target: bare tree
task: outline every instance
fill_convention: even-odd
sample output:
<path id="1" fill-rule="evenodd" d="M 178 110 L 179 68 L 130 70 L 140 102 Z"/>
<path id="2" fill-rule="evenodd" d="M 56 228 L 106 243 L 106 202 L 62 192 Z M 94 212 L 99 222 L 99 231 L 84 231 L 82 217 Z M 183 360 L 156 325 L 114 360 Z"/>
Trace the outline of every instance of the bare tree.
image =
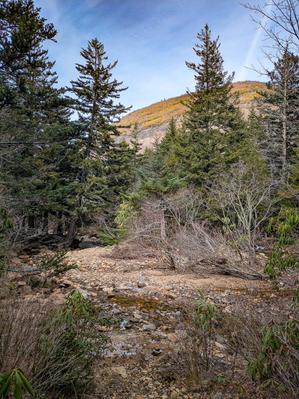
<path id="1" fill-rule="evenodd" d="M 247 3 L 243 4 L 246 8 L 252 12 L 253 19 L 264 31 L 269 39 L 273 40 L 275 44 L 275 47 L 284 48 L 291 43 L 294 48 L 298 50 L 299 48 L 299 0 L 266 0 L 262 2 L 254 4 Z"/>

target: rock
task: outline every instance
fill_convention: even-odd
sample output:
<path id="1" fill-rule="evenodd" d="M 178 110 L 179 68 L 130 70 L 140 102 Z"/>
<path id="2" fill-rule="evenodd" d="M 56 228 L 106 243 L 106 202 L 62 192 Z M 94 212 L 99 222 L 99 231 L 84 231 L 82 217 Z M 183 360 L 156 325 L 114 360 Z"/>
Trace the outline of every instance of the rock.
<path id="1" fill-rule="evenodd" d="M 114 288 L 112 287 L 105 287 L 103 288 L 103 292 L 105 292 L 107 294 L 108 298 L 111 297 L 115 296 L 114 295 Z"/>
<path id="2" fill-rule="evenodd" d="M 138 288 L 144 288 L 146 285 L 145 281 L 143 277 L 140 277 L 140 278 L 137 284 Z"/>
<path id="3" fill-rule="evenodd" d="M 72 286 L 73 285 L 71 281 L 66 279 L 62 279 L 64 280 L 60 281 L 59 287 L 62 288 L 68 288 Z"/>
<path id="4" fill-rule="evenodd" d="M 78 246 L 79 249 L 87 249 L 96 247 L 101 245 L 101 241 L 95 237 L 83 237 L 80 242 Z"/>
<path id="5" fill-rule="evenodd" d="M 156 329 L 156 328 L 155 324 L 151 323 L 143 325 L 142 330 L 145 331 L 155 331 Z"/>
<path id="6" fill-rule="evenodd" d="M 122 366 L 117 366 L 119 367 L 113 367 L 112 366 L 111 371 L 119 375 L 123 378 L 127 378 L 127 373 L 126 368 Z"/>
<path id="7" fill-rule="evenodd" d="M 132 327 L 132 324 L 127 320 L 122 320 L 120 324 L 120 328 L 124 330 L 124 329 L 128 329 Z"/>
<path id="8" fill-rule="evenodd" d="M 212 398 L 213 399 L 222 399 L 223 397 L 222 393 L 218 392 L 214 394 Z"/>
<path id="9" fill-rule="evenodd" d="M 88 291 L 81 288 L 78 288 L 78 290 L 83 297 L 83 298 L 88 299 L 89 295 Z"/>
<path id="10" fill-rule="evenodd" d="M 155 348 L 154 350 L 153 348 L 152 354 L 153 356 L 157 356 L 161 355 L 162 351 L 160 348 Z"/>
<path id="11" fill-rule="evenodd" d="M 134 310 L 133 316 L 135 319 L 140 320 L 144 317 L 140 314 L 140 312 L 136 310 L 135 312 Z"/>

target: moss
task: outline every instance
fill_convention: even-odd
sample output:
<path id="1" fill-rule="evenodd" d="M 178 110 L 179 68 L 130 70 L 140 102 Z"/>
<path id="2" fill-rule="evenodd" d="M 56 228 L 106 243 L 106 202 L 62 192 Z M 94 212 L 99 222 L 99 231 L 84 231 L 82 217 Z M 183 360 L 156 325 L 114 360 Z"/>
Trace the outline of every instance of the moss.
<path id="1" fill-rule="evenodd" d="M 127 308 L 134 307 L 138 309 L 147 312 L 149 312 L 166 311 L 171 309 L 171 307 L 167 304 L 163 302 L 153 298 L 149 298 L 132 296 L 115 296 L 110 299 L 111 302 L 116 304 L 122 307 L 123 308 Z"/>

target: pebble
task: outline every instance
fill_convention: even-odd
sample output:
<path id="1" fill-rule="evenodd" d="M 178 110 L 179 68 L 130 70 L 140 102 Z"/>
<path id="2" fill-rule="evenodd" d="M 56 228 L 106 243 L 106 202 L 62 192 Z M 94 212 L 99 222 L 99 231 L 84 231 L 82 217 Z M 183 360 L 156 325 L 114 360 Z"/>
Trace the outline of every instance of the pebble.
<path id="1" fill-rule="evenodd" d="M 132 324 L 127 320 L 122 320 L 120 324 L 120 328 L 123 330 L 128 329 L 132 327 Z"/>
<path id="2" fill-rule="evenodd" d="M 142 330 L 145 331 L 155 331 L 156 329 L 156 325 L 152 323 L 147 324 L 143 325 Z"/>

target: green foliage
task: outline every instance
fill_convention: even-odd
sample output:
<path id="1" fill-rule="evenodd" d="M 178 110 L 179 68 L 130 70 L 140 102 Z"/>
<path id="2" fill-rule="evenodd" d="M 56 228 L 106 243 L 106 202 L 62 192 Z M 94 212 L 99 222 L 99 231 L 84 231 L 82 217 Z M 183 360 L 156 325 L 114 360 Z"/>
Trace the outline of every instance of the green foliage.
<path id="1" fill-rule="evenodd" d="M 252 379 L 261 381 L 266 384 L 273 384 L 282 387 L 286 395 L 290 393 L 290 397 L 296 397 L 299 387 L 299 361 L 298 357 L 299 345 L 299 328 L 297 316 L 298 308 L 298 288 L 295 290 L 293 302 L 291 308 L 291 316 L 288 321 L 279 324 L 274 322 L 269 325 L 265 326 L 261 329 L 259 338 L 258 349 L 253 359 L 249 360 L 247 370 Z"/>
<path id="2" fill-rule="evenodd" d="M 210 185 L 213 180 L 220 173 L 230 164 L 235 162 L 238 158 L 238 148 L 243 136 L 244 126 L 239 112 L 235 105 L 236 99 L 232 92 L 232 81 L 233 75 L 228 76 L 223 67 L 223 59 L 219 50 L 220 44 L 218 38 L 213 41 L 208 24 L 201 31 L 197 36 L 199 40 L 194 49 L 195 53 L 199 59 L 199 63 L 186 63 L 189 68 L 194 71 L 196 88 L 195 92 L 189 92 L 189 98 L 186 104 L 188 108 L 183 124 L 183 134 L 178 136 L 177 152 L 179 159 L 181 177 L 186 177 L 188 182 L 197 186 Z"/>
<path id="3" fill-rule="evenodd" d="M 46 325 L 45 333 L 40 337 L 40 350 L 44 365 L 41 370 L 35 369 L 33 380 L 36 385 L 40 387 L 44 387 L 50 392 L 64 393 L 68 395 L 78 395 L 85 391 L 90 386 L 93 377 L 92 372 L 92 365 L 94 357 L 99 353 L 107 341 L 106 337 L 98 332 L 95 326 L 96 324 L 95 311 L 90 301 L 84 298 L 80 291 L 76 290 L 69 295 L 65 304 L 53 317 Z"/>
<path id="4" fill-rule="evenodd" d="M 58 276 L 64 273 L 69 270 L 76 268 L 77 268 L 77 265 L 68 262 L 67 259 L 67 252 L 69 251 L 64 250 L 56 252 L 52 255 L 47 255 L 42 258 L 39 265 L 42 270 L 45 271 L 51 271 L 51 276 Z"/>
<path id="5" fill-rule="evenodd" d="M 32 386 L 26 377 L 21 369 L 16 368 L 11 371 L 4 374 L 0 374 L 0 398 L 2 399 L 9 398 L 11 394 L 16 399 L 22 399 L 24 394 L 29 393 L 32 397 L 34 394 Z"/>
<path id="6" fill-rule="evenodd" d="M 262 328 L 261 333 L 259 351 L 255 359 L 249 361 L 247 370 L 252 379 L 266 382 L 275 383 L 283 386 L 285 390 L 290 389 L 294 392 L 298 389 L 299 379 L 299 363 L 297 355 L 299 348 L 299 332 L 298 323 L 296 320 L 292 320 L 280 325 L 276 324 Z"/>
<path id="7" fill-rule="evenodd" d="M 270 278 L 275 279 L 284 271 L 288 269 L 293 269 L 299 267 L 299 262 L 298 258 L 287 254 L 285 250 L 285 246 L 292 243 L 296 237 L 296 232 L 299 226 L 299 213 L 296 208 L 282 207 L 277 216 L 269 219 L 268 227 L 268 231 L 274 233 L 277 238 L 277 242 L 273 248 L 270 256 L 265 267 L 265 273 L 269 275 Z"/>
<path id="8" fill-rule="evenodd" d="M 278 243 L 283 246 L 284 245 L 289 244 L 293 242 L 294 238 L 296 238 L 296 231 L 299 227 L 299 212 L 297 208 L 291 207 L 282 207 L 279 212 L 278 215 L 269 219 L 268 227 L 268 231 L 276 234 L 278 238 Z"/>
<path id="9" fill-rule="evenodd" d="M 282 272 L 288 269 L 293 269 L 299 267 L 299 262 L 297 258 L 293 256 L 286 254 L 282 246 L 278 242 L 274 247 L 267 262 L 264 270 L 267 275 L 272 279 L 276 279 Z"/>
<path id="10" fill-rule="evenodd" d="M 289 178 L 290 173 L 296 160 L 296 150 L 298 149 L 299 135 L 299 116 L 298 107 L 299 85 L 299 59 L 298 55 L 291 52 L 287 46 L 283 46 L 279 51 L 279 55 L 273 62 L 273 69 L 266 71 L 269 81 L 268 86 L 270 90 L 263 92 L 259 106 L 264 128 L 264 136 L 260 141 L 260 145 L 269 167 L 272 171 L 272 173 L 279 182 L 287 183 Z"/>
<path id="11" fill-rule="evenodd" d="M 94 314 L 94 310 L 91 302 L 82 295 L 79 290 L 74 290 L 67 298 L 66 304 L 64 306 L 61 312 L 60 311 L 60 316 L 64 319 L 68 321 L 91 318 Z"/>
<path id="12" fill-rule="evenodd" d="M 216 306 L 212 304 L 207 302 L 202 292 L 198 290 L 198 297 L 196 302 L 195 309 L 193 317 L 194 326 L 195 330 L 195 335 L 198 347 L 199 352 L 198 356 L 202 358 L 203 363 L 206 370 L 210 368 L 211 364 L 213 347 L 213 342 L 215 330 L 215 323 L 217 316 L 217 310 Z"/>
<path id="13" fill-rule="evenodd" d="M 210 330 L 212 322 L 215 321 L 217 314 L 217 310 L 216 306 L 212 304 L 207 302 L 202 292 L 198 290 L 198 297 L 196 301 L 196 305 L 195 309 L 194 318 L 195 324 L 202 329 L 207 331 Z"/>

